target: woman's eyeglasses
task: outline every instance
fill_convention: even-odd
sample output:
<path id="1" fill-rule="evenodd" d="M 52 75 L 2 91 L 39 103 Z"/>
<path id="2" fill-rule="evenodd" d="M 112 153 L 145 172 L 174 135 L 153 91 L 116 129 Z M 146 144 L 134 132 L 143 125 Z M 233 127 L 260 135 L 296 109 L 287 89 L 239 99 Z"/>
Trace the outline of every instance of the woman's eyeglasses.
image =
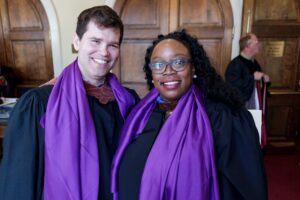
<path id="1" fill-rule="evenodd" d="M 154 62 L 149 64 L 149 66 L 153 73 L 157 74 L 161 74 L 165 71 L 167 66 L 169 65 L 173 68 L 172 69 L 178 72 L 183 71 L 188 63 L 190 63 L 190 60 L 183 58 L 179 58 L 168 62 L 164 61 L 160 61 Z"/>

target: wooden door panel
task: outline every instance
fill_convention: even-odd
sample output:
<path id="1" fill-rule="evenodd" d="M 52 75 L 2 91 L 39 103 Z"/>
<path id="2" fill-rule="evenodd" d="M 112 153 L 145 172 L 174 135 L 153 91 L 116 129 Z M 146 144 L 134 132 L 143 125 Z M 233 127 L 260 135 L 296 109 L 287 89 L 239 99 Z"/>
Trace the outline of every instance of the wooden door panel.
<path id="1" fill-rule="evenodd" d="M 253 32 L 259 35 L 262 35 L 270 37 L 274 37 L 274 35 L 283 37 L 287 37 L 291 36 L 295 37 L 299 37 L 300 13 L 299 14 L 300 6 L 300 2 L 297 0 L 291 0 L 287 1 L 277 0 L 257 1 L 250 0 L 254 2 L 252 2 L 247 9 L 252 10 L 251 13 L 250 18 L 253 17 L 252 28 Z M 253 6 L 253 8 L 250 7 Z"/>
<path id="2" fill-rule="evenodd" d="M 12 67 L 16 73 L 20 83 L 18 87 L 22 88 L 24 84 L 29 87 L 35 87 L 47 81 L 53 77 L 53 68 L 49 25 L 45 11 L 40 1 L 38 0 L 1 0 L 1 16 L 3 32 L 4 44 L 7 59 L 5 65 Z"/>
<path id="3" fill-rule="evenodd" d="M 33 9 L 31 4 L 25 1 L 13 0 L 8 0 L 7 3 L 8 18 L 7 22 L 9 22 L 8 26 L 10 30 L 8 31 L 27 30 L 42 30 L 42 25 L 41 20 L 39 14 L 36 9 Z"/>
<path id="4" fill-rule="evenodd" d="M 286 36 L 291 35 L 299 37 L 299 33 L 300 14 L 299 12 L 300 8 L 300 4 L 299 0 L 266 0 L 262 1 L 258 0 L 245 0 L 244 3 L 243 14 L 242 33 L 244 34 L 249 31 L 255 32 L 256 34 L 261 35 L 274 36 L 274 34 L 279 35 Z"/>
<path id="5" fill-rule="evenodd" d="M 255 1 L 255 9 L 254 7 L 255 12 L 254 19 L 255 23 L 260 21 L 263 22 L 268 22 L 272 21 L 275 23 L 280 20 L 284 20 L 285 22 L 290 21 L 290 22 L 295 21 L 300 21 L 299 14 L 298 15 L 299 9 L 298 4 L 296 1 L 292 0 L 265 0 L 263 1 Z"/>
<path id="6" fill-rule="evenodd" d="M 288 122 L 289 114 L 292 108 L 290 106 L 286 105 L 282 106 L 277 105 L 275 106 L 271 106 L 270 112 L 269 115 L 269 120 L 267 121 L 271 121 L 274 123 L 270 123 L 268 129 L 271 130 L 268 134 L 269 137 L 273 137 L 275 139 L 282 139 L 280 140 L 287 139 L 283 136 L 286 136 L 285 131 L 287 130 L 288 126 Z"/>
<path id="7" fill-rule="evenodd" d="M 180 27 L 185 26 L 198 26 L 196 27 L 202 26 L 206 27 L 207 26 L 213 25 L 213 26 L 217 25 L 221 26 L 222 24 L 221 10 L 218 4 L 218 1 L 214 0 L 209 1 L 197 0 L 180 0 L 179 5 L 180 10 L 179 15 L 179 25 Z"/>
<path id="8" fill-rule="evenodd" d="M 262 52 L 256 57 L 261 65 L 263 70 L 271 77 L 272 81 L 272 89 L 278 89 L 294 91 L 298 86 L 294 84 L 297 82 L 297 68 L 299 61 L 299 47 L 298 38 L 281 38 L 275 37 L 277 38 L 259 38 L 262 46 Z M 270 51 L 270 45 L 274 42 L 278 42 L 278 41 L 282 42 L 284 47 L 282 56 L 272 55 L 272 48 Z"/>
<path id="9" fill-rule="evenodd" d="M 199 41 L 203 46 L 205 50 L 206 51 L 212 65 L 213 66 L 220 66 L 221 62 L 219 58 L 221 57 L 221 51 L 222 41 L 218 40 L 199 40 Z M 216 71 L 220 74 L 222 73 L 219 67 L 215 67 Z"/>
<path id="10" fill-rule="evenodd" d="M 167 33 L 168 29 L 169 11 L 168 13 L 169 7 L 168 0 L 149 0 L 145 1 L 135 0 L 121 0 L 116 2 L 115 9 L 120 15 L 125 26 L 124 39 L 149 39 L 156 38 L 157 35 L 163 33 Z"/>
<path id="11" fill-rule="evenodd" d="M 274 94 L 270 99 L 269 105 L 268 124 L 268 137 L 272 140 L 290 141 L 294 141 L 295 137 L 296 137 L 299 125 L 300 115 L 299 116 L 300 110 L 300 104 L 299 106 L 300 99 L 300 95 L 296 92 L 292 93 L 278 92 L 273 92 Z"/>
<path id="12" fill-rule="evenodd" d="M 133 25 L 131 26 L 141 25 L 145 28 L 145 25 L 149 27 L 158 27 L 159 24 L 156 22 L 159 22 L 158 17 L 159 19 L 159 2 L 158 0 L 152 1 L 143 1 L 143 2 L 139 0 L 130 0 L 124 8 L 122 12 L 122 17 L 123 23 L 127 25 L 128 26 Z M 137 16 L 143 16 L 141 19 L 136 17 Z M 142 21 L 139 20 L 143 19 L 142 20 Z"/>
<path id="13" fill-rule="evenodd" d="M 144 58 L 146 48 L 150 45 L 150 41 L 145 40 L 133 41 L 129 41 L 127 40 L 122 46 L 122 51 L 126 51 L 126 55 L 131 55 L 134 57 L 125 57 L 121 56 L 121 66 L 125 66 L 121 68 L 121 80 L 125 83 L 132 83 L 136 82 L 141 83 L 146 83 L 143 70 Z"/>
<path id="14" fill-rule="evenodd" d="M 121 56 L 120 55 L 119 65 L 115 66 L 119 69 L 118 70 L 114 70 L 114 72 L 119 72 L 118 76 L 119 78 L 126 87 L 134 89 L 141 96 L 145 96 L 148 90 L 146 84 L 145 75 L 143 71 L 144 60 L 144 56 L 147 48 L 151 44 L 151 40 L 125 40 L 122 45 Z M 118 67 L 122 65 L 122 68 Z"/>
<path id="15" fill-rule="evenodd" d="M 49 71 L 44 66 L 45 61 L 46 63 L 45 46 L 45 45 L 43 41 L 12 41 L 11 45 L 12 47 L 13 54 L 15 65 L 15 70 L 18 75 L 19 79 L 20 78 L 25 82 L 35 82 L 39 83 L 50 79 L 49 75 Z M 34 59 L 32 59 L 32 55 L 36 55 Z M 34 73 L 34 76 L 27 76 L 29 75 L 33 75 Z"/>

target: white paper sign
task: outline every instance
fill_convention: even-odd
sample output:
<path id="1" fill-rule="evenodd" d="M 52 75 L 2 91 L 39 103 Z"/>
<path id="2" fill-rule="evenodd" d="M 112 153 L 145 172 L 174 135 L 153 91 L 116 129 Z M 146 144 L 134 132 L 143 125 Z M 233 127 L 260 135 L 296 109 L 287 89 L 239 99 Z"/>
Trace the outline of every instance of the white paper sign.
<path id="1" fill-rule="evenodd" d="M 255 110 L 249 109 L 248 111 L 251 113 L 255 123 L 257 129 L 259 134 L 259 140 L 261 144 L 261 137 L 262 121 L 262 111 L 260 110 Z"/>

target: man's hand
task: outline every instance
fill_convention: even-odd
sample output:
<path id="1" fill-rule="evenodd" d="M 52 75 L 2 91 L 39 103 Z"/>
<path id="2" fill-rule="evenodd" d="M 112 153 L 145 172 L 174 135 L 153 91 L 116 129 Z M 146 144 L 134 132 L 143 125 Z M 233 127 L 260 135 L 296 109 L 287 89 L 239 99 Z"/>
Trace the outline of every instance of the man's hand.
<path id="1" fill-rule="evenodd" d="M 254 74 L 254 79 L 257 80 L 257 81 L 262 79 L 264 75 L 264 73 L 263 72 L 255 71 Z"/>
<path id="2" fill-rule="evenodd" d="M 265 82 L 270 82 L 270 79 L 268 75 L 266 74 L 264 74 L 263 78 Z"/>
<path id="3" fill-rule="evenodd" d="M 262 72 L 257 71 L 255 72 L 254 73 L 254 79 L 258 81 L 258 80 L 262 80 L 262 79 L 266 82 L 270 82 L 270 79 L 268 75 Z"/>

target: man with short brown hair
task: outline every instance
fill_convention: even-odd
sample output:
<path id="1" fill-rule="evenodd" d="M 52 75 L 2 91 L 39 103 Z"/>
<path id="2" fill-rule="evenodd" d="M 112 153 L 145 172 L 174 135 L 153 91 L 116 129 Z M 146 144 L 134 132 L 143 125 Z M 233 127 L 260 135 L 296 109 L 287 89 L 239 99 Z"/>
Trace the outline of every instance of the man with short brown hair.
<path id="1" fill-rule="evenodd" d="M 119 142 L 121 128 L 130 109 L 135 103 L 137 97 L 136 93 L 123 87 L 114 75 L 110 72 L 119 56 L 120 48 L 123 32 L 123 25 L 121 20 L 114 10 L 106 6 L 97 6 L 84 10 L 78 17 L 76 32 L 73 41 L 74 48 L 78 51 L 78 56 L 71 64 L 67 66 L 53 84 L 48 84 L 30 91 L 22 96 L 13 110 L 5 133 L 4 144 L 4 154 L 0 170 L 0 200 L 20 199 L 24 200 L 43 199 L 57 200 L 78 199 L 92 199 L 111 200 L 112 196 L 110 192 L 110 178 L 111 162 Z"/>

